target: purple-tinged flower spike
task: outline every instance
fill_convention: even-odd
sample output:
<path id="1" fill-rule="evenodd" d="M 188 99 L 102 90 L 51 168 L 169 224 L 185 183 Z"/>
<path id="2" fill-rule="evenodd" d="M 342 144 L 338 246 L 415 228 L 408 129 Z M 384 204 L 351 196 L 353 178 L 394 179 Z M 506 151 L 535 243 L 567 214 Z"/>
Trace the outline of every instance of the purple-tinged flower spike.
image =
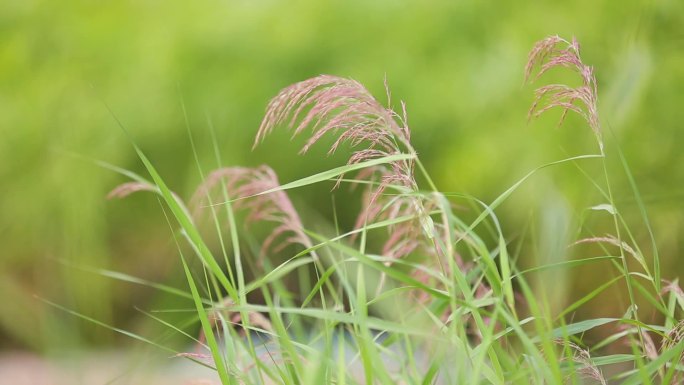
<path id="1" fill-rule="evenodd" d="M 107 199 L 117 198 L 121 199 L 125 198 L 134 193 L 143 191 L 156 193 L 161 194 L 160 189 L 155 185 L 149 183 L 143 182 L 134 181 L 130 182 L 123 183 L 117 186 L 107 194 Z M 187 215 L 188 211 L 179 195 L 172 191 L 171 192 L 174 198 L 186 213 Z"/>
<path id="2" fill-rule="evenodd" d="M 255 148 L 278 124 L 285 123 L 294 130 L 293 136 L 299 134 L 312 123 L 314 134 L 302 149 L 305 153 L 310 147 L 328 132 L 344 131 L 339 142 L 348 140 L 355 144 L 366 139 L 372 143 L 371 147 L 379 147 L 388 152 L 396 150 L 395 139 L 400 141 L 410 150 L 410 131 L 403 120 L 393 110 L 383 107 L 358 81 L 329 75 L 321 75 L 286 87 L 270 102 L 254 143 Z"/>
<path id="3" fill-rule="evenodd" d="M 556 106 L 564 110 L 558 125 L 563 123 L 568 111 L 572 111 L 583 117 L 588 123 L 595 135 L 602 153 L 604 148 L 597 106 L 598 97 L 596 80 L 591 66 L 585 65 L 580 56 L 580 45 L 574 37 L 570 42 L 558 36 L 551 36 L 536 43 L 530 52 L 525 71 L 525 82 L 534 81 L 553 68 L 562 67 L 573 69 L 580 75 L 582 82 L 581 86 L 573 87 L 562 84 L 552 84 L 538 88 L 535 92 L 535 99 L 529 111 L 528 118 L 537 117 Z M 536 74 L 532 76 L 536 68 Z"/>
<path id="4" fill-rule="evenodd" d="M 262 257 L 270 251 L 277 252 L 290 244 L 299 244 L 306 248 L 314 246 L 309 237 L 305 234 L 301 220 L 297 212 L 286 193 L 282 191 L 275 191 L 267 194 L 257 195 L 265 191 L 276 189 L 280 186 L 276 174 L 270 167 L 263 165 L 257 168 L 234 167 L 218 169 L 212 172 L 193 195 L 190 206 L 194 208 L 193 215 L 197 216 L 208 195 L 222 184 L 230 199 L 244 198 L 234 202 L 233 207 L 237 209 L 249 209 L 246 222 L 266 221 L 276 223 L 276 227 L 263 242 L 261 252 Z"/>
<path id="5" fill-rule="evenodd" d="M 153 192 L 159 192 L 156 186 L 147 183 L 139 182 L 127 182 L 117 186 L 107 194 L 107 199 L 120 198 L 124 198 L 136 192 L 144 191 Z"/>
<path id="6" fill-rule="evenodd" d="M 329 154 L 333 153 L 344 143 L 349 143 L 353 148 L 365 144 L 364 148 L 355 152 L 348 160 L 348 164 L 354 164 L 391 155 L 399 154 L 405 151 L 416 154 L 410 142 L 410 131 L 406 122 L 405 107 L 404 116 L 400 116 L 391 109 L 383 107 L 358 81 L 329 75 L 322 75 L 286 87 L 270 102 L 254 143 L 255 148 L 277 125 L 286 124 L 293 132 L 293 137 L 302 133 L 309 126 L 313 132 L 299 153 L 305 153 L 326 134 L 339 135 L 329 150 Z M 417 189 L 413 176 L 414 160 L 403 160 L 391 163 L 394 179 L 404 181 L 403 186 L 413 190 Z"/>
<path id="7" fill-rule="evenodd" d="M 258 145 L 277 125 L 286 124 L 293 132 L 293 137 L 303 132 L 309 126 L 313 131 L 300 153 L 305 153 L 326 134 L 338 135 L 329 150 L 329 154 L 334 153 L 343 143 L 362 148 L 354 152 L 348 160 L 349 165 L 405 152 L 416 154 L 410 142 L 410 132 L 407 122 L 406 106 L 402 102 L 402 116 L 380 104 L 358 81 L 329 75 L 322 75 L 295 84 L 284 89 L 270 102 L 256 137 L 254 146 Z M 410 159 L 393 162 L 360 172 L 357 177 L 377 182 L 376 187 L 369 190 L 364 203 L 364 209 L 357 219 L 357 229 L 381 216 L 388 219 L 408 215 L 415 215 L 420 224 L 431 222 L 425 211 L 421 198 L 417 195 L 418 187 L 414 177 L 415 161 Z M 397 258 L 408 254 L 418 246 L 421 230 L 415 231 L 416 223 L 408 224 L 390 229 L 393 233 L 384 249 L 384 254 Z M 383 199 L 383 193 L 390 187 L 403 196 Z M 432 237 L 430 226 L 423 226 L 428 232 L 427 236 Z M 390 94 L 386 84 L 388 99 Z M 391 205 L 386 204 L 394 199 Z"/>

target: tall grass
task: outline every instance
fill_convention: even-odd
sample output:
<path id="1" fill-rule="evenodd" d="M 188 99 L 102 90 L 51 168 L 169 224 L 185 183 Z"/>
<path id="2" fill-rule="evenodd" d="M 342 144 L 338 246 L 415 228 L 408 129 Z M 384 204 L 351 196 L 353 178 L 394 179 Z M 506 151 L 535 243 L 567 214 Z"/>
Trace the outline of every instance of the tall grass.
<path id="1" fill-rule="evenodd" d="M 568 112 L 579 113 L 596 139 L 598 152 L 571 156 L 533 169 L 489 203 L 464 195 L 442 193 L 432 180 L 412 144 L 406 105 L 395 113 L 388 88 L 386 107 L 357 81 L 323 74 L 285 88 L 272 100 L 255 138 L 256 147 L 274 130 L 286 126 L 297 136 L 308 135 L 302 153 L 332 137 L 331 153 L 343 147 L 352 149 L 348 164 L 281 185 L 271 167 L 224 167 L 216 146 L 217 169 L 206 176 L 188 205 L 173 193 L 140 148 L 133 144 L 152 180 L 133 175 L 135 180 L 112 191 L 117 198 L 142 190 L 156 192 L 175 237 L 189 290 L 180 292 L 158 284 L 154 287 L 192 298 L 201 328 L 197 351 L 183 356 L 202 359 L 216 370 L 222 384 L 451 384 L 672 383 L 684 380 L 680 363 L 684 346 L 679 318 L 684 306 L 684 294 L 676 282 L 662 281 L 655 240 L 649 255 L 640 247 L 615 201 L 606 159 L 616 154 L 630 179 L 637 202 L 641 200 L 623 154 L 606 144 L 598 114 L 598 89 L 592 68 L 582 61 L 578 41 L 552 36 L 533 46 L 524 78 L 539 82 L 547 72 L 569 70 L 577 73 L 580 85 L 546 84 L 536 91 L 530 118 L 554 109 L 562 109 L 561 124 Z M 531 176 L 560 164 L 572 164 L 587 175 L 604 200 L 592 207 L 594 215 L 611 215 L 614 226 L 612 234 L 583 236 L 563 246 L 598 245 L 603 253 L 521 270 L 516 262 L 530 253 L 523 241 L 516 242 L 506 234 L 496 211 Z M 361 211 L 354 227 L 343 231 L 332 217 L 332 226 L 306 224 L 288 196 L 304 186 L 329 182 L 365 188 Z M 544 291 L 555 282 L 534 283 L 545 270 L 567 271 L 583 265 L 618 273 L 572 304 L 559 308 Z M 605 318 L 577 319 L 576 310 L 615 285 L 624 288 L 629 302 L 622 312 Z M 250 223 L 263 222 L 271 226 L 271 234 L 261 241 L 239 231 L 238 218 Z M 475 220 L 467 221 L 454 209 L 457 201 L 473 208 Z M 593 177 L 583 167 L 590 162 L 599 162 L 603 173 Z M 586 340 L 596 328 L 609 335 L 601 341 Z M 291 251 L 291 257 L 279 264 L 268 256 Z M 220 247 L 214 251 L 205 240 L 207 236 L 218 238 Z M 640 202 L 641 216 L 652 235 L 645 209 Z M 190 259 L 201 261 L 201 269 L 191 269 Z M 120 279 L 135 281 L 131 276 L 109 274 Z"/>

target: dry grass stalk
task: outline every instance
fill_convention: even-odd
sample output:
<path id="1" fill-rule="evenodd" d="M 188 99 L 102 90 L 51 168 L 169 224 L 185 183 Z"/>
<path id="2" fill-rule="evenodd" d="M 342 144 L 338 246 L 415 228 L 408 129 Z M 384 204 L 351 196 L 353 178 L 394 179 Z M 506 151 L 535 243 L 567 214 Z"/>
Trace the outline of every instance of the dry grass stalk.
<path id="1" fill-rule="evenodd" d="M 627 243 L 618 239 L 611 235 L 603 237 L 599 237 L 585 238 L 574 242 L 570 246 L 587 243 L 606 243 L 617 247 L 621 249 L 626 252 L 637 260 L 641 259 L 636 251 Z"/>
<path id="2" fill-rule="evenodd" d="M 661 351 L 663 352 L 676 346 L 680 342 L 684 339 L 684 320 L 680 320 L 667 334 L 666 338 L 663 338 L 661 345 Z M 680 359 L 681 362 L 681 356 Z"/>
<path id="3" fill-rule="evenodd" d="M 572 360 L 574 363 L 582 365 L 577 370 L 577 374 L 579 374 L 581 379 L 588 379 L 599 383 L 602 385 L 607 385 L 607 382 L 602 373 L 594 363 L 589 352 L 589 351 L 570 341 L 560 339 L 562 340 L 555 340 L 556 344 L 569 348 L 572 353 L 572 357 L 566 357 L 562 360 Z"/>

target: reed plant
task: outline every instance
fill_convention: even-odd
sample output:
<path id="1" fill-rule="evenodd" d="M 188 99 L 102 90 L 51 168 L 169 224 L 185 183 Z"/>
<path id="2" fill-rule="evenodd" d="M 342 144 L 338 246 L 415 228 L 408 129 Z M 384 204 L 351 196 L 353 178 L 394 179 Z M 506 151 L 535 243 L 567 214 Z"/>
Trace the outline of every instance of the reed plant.
<path id="1" fill-rule="evenodd" d="M 677 282 L 662 278 L 656 244 L 639 245 L 615 200 L 606 160 L 612 157 L 622 164 L 645 224 L 652 233 L 640 194 L 619 147 L 606 145 L 598 111 L 598 88 L 592 67 L 583 62 L 578 41 L 551 36 L 533 45 L 524 76 L 527 82 L 543 82 L 549 72 L 568 71 L 576 77 L 576 84 L 546 84 L 536 89 L 529 118 L 560 108 L 562 124 L 568 113 L 578 114 L 589 128 L 583 134 L 596 137 L 596 150 L 538 166 L 488 203 L 466 194 L 444 193 L 432 180 L 411 141 L 407 106 L 402 102 L 395 111 L 388 85 L 385 103 L 379 101 L 358 81 L 324 74 L 282 89 L 270 102 L 253 144 L 257 147 L 276 129 L 290 129 L 294 140 L 304 135 L 302 155 L 315 146 L 329 145 L 328 152 L 349 151 L 347 164 L 282 184 L 271 167 L 224 167 L 216 145 L 217 169 L 206 174 L 197 160 L 198 171 L 205 177 L 188 203 L 172 191 L 139 147 L 132 143 L 151 178 L 122 171 L 133 180 L 114 189 L 110 197 L 122 197 L 141 190 L 157 194 L 175 240 L 189 287 L 183 291 L 154 283 L 154 287 L 193 300 L 192 318 L 201 325 L 197 336 L 184 334 L 194 348 L 174 353 L 215 369 L 222 384 L 637 384 L 664 384 L 684 381 L 682 369 L 684 295 Z M 576 165 L 604 200 L 591 207 L 591 214 L 611 217 L 612 233 L 577 237 L 564 246 L 571 248 L 592 243 L 601 253 L 523 269 L 517 263 L 531 252 L 505 232 L 496 210 L 532 176 L 562 164 Z M 354 226 L 343 230 L 333 217 L 324 224 L 307 222 L 290 199 L 302 187 L 327 182 L 343 196 L 347 187 L 363 189 L 361 208 Z M 545 271 L 567 272 L 585 266 L 606 270 L 606 281 L 569 305 L 552 304 L 545 292 L 555 282 L 533 283 Z M 619 287 L 628 299 L 622 313 L 602 318 L 578 319 L 576 310 L 612 287 Z M 270 226 L 270 235 L 256 240 L 240 222 Z M 598 163 L 603 172 L 593 176 L 583 167 L 588 163 Z M 600 328 L 607 337 L 599 341 L 584 338 Z M 161 343 L 126 331 L 134 338 L 165 348 Z M 179 325 L 164 324 L 172 333 L 183 333 Z M 473 221 L 460 214 L 465 206 L 473 213 Z M 218 239 L 218 247 L 208 246 L 207 237 Z M 270 257 L 287 253 L 284 262 Z M 200 262 L 200 269 L 191 268 L 193 259 Z M 118 279 L 135 280 L 119 273 Z"/>

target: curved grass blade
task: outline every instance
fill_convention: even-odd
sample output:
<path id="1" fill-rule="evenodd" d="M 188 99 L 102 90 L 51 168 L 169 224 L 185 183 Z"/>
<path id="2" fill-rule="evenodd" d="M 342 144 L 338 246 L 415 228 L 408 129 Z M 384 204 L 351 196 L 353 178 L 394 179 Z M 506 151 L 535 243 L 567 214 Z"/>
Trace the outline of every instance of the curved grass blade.
<path id="1" fill-rule="evenodd" d="M 253 195 L 241 197 L 231 200 L 231 202 L 280 191 L 288 190 L 305 186 L 330 180 L 347 173 L 365 168 L 388 163 L 405 160 L 411 160 L 416 158 L 416 154 L 397 154 L 367 161 L 338 167 L 305 177 Z M 213 204 L 220 205 L 227 203 L 225 202 Z"/>
<path id="2" fill-rule="evenodd" d="M 620 385 L 637 385 L 641 384 L 644 377 L 651 377 L 655 372 L 669 364 L 673 365 L 677 363 L 676 361 L 671 363 L 669 362 L 674 359 L 676 360 L 681 356 L 684 351 L 684 340 L 680 341 L 674 346 L 668 349 L 655 359 L 642 367 L 635 373 L 623 381 Z"/>
<path id="3" fill-rule="evenodd" d="M 190 215 L 185 208 L 174 196 L 154 167 L 138 146 L 134 142 L 133 145 L 136 152 L 159 189 L 162 197 L 164 201 L 169 208 L 196 252 L 198 256 L 223 286 L 234 301 L 239 301 L 238 292 L 223 271 L 204 242 L 198 230 L 194 225 Z"/>
<path id="4" fill-rule="evenodd" d="M 160 344 L 154 341 L 142 336 L 123 329 L 118 328 L 83 314 L 67 308 L 44 298 L 37 296 L 33 296 L 37 299 L 55 308 L 94 324 L 112 331 L 163 350 L 174 354 L 174 355 L 182 353 L 176 350 Z M 201 361 L 193 359 L 190 357 L 186 357 L 190 360 L 208 368 L 215 370 L 217 369 Z"/>

